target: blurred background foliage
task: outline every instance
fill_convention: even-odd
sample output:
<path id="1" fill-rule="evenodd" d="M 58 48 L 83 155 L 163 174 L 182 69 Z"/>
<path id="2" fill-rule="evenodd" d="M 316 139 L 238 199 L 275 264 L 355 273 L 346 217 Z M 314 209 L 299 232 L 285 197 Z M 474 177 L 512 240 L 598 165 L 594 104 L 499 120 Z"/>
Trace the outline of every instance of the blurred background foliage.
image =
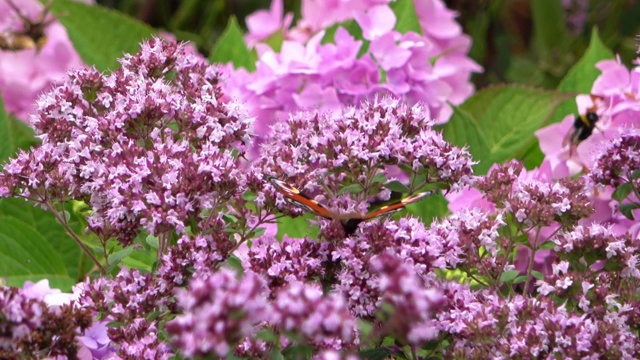
<path id="1" fill-rule="evenodd" d="M 473 81 L 479 90 L 487 85 L 504 82 L 525 84 L 555 89 L 563 77 L 581 57 L 588 45 L 593 30 L 598 29 L 599 35 L 605 45 L 620 57 L 627 65 L 634 59 L 638 45 L 635 36 L 640 33 L 640 1 L 630 0 L 548 0 L 543 1 L 521 0 L 445 0 L 447 6 L 459 13 L 458 21 L 473 39 L 473 45 L 470 55 L 477 62 L 482 65 L 485 71 L 475 75 Z M 171 32 L 179 39 L 193 42 L 205 56 L 209 55 L 231 18 L 236 18 L 241 28 L 246 29 L 245 21 L 246 16 L 260 9 L 269 9 L 270 0 L 193 0 L 171 1 L 145 0 L 97 0 L 101 5 L 119 10 L 155 28 Z M 294 23 L 300 16 L 301 0 L 284 0 L 285 12 L 294 13 Z"/>

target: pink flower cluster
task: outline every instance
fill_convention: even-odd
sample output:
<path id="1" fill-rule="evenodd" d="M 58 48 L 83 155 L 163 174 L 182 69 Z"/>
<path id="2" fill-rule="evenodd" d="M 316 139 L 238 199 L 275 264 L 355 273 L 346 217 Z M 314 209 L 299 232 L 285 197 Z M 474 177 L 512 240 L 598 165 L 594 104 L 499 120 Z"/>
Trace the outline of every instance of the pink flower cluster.
<path id="1" fill-rule="evenodd" d="M 166 328 L 174 337 L 174 344 L 187 356 L 214 354 L 223 357 L 227 355 L 238 345 L 236 352 L 240 354 L 266 355 L 272 347 L 284 344 L 310 344 L 320 349 L 346 349 L 357 344 L 356 320 L 350 313 L 343 298 L 337 294 L 324 295 L 319 286 L 294 281 L 283 287 L 269 299 L 270 293 L 263 278 L 256 273 L 247 272 L 240 280 L 233 271 L 222 269 L 205 278 L 193 278 L 187 289 L 177 292 L 178 307 L 183 312 L 173 320 L 166 324 Z M 279 339 L 277 344 L 270 344 L 266 341 L 254 342 L 256 329 L 270 329 Z M 287 338 L 287 334 L 295 334 L 303 337 Z"/>
<path id="2" fill-rule="evenodd" d="M 447 301 L 437 283 L 432 279 L 430 275 L 423 277 L 417 274 L 410 264 L 402 258 L 387 252 L 371 259 L 370 265 L 372 269 L 379 277 L 379 286 L 383 303 L 392 306 L 391 310 L 386 312 L 383 305 L 378 316 L 380 324 L 378 325 L 383 335 L 392 336 L 405 344 L 409 344 L 413 346 L 420 346 L 425 343 L 437 339 L 439 335 L 439 325 L 435 319 L 435 315 L 440 312 L 441 308 Z"/>
<path id="3" fill-rule="evenodd" d="M 393 29 L 398 20 L 386 0 L 329 1 L 329 3 L 309 0 L 302 3 L 302 18 L 294 28 L 288 29 L 292 19 L 288 15 L 283 19 L 282 0 L 274 0 L 270 12 L 262 11 L 246 19 L 250 32 L 246 37 L 251 45 L 261 41 L 280 30 L 285 38 L 279 52 L 260 42 L 255 46 L 259 57 L 255 72 L 229 69 L 225 90 L 229 95 L 238 98 L 247 104 L 251 113 L 257 116 L 256 132 L 259 137 L 267 136 L 272 119 L 285 119 L 289 111 L 300 109 L 319 109 L 325 111 L 336 111 L 346 105 L 355 105 L 380 93 L 390 93 L 412 105 L 418 102 L 424 103 L 433 118 L 439 123 L 446 122 L 453 111 L 447 103 L 460 104 L 472 93 L 473 87 L 469 81 L 471 73 L 481 70 L 466 54 L 470 47 L 470 38 L 462 33 L 461 26 L 454 21 L 455 13 L 447 9 L 441 0 L 414 0 L 414 4 L 423 33 L 408 32 L 403 34 Z M 364 40 L 357 40 L 342 27 L 338 27 L 332 40 L 324 43 L 325 29 L 334 23 L 354 19 L 362 30 Z"/>
<path id="4" fill-rule="evenodd" d="M 454 189 L 470 182 L 473 163 L 469 153 L 444 141 L 441 134 L 432 129 L 433 124 L 428 109 L 420 105 L 409 106 L 392 97 L 380 97 L 356 107 L 352 107 L 335 114 L 299 112 L 285 120 L 278 120 L 273 126 L 271 139 L 262 146 L 261 157 L 253 164 L 262 173 L 277 177 L 299 188 L 309 195 L 316 196 L 321 186 L 326 194 L 327 205 L 344 213 L 364 213 L 367 209 L 367 199 L 378 196 L 388 199 L 390 192 L 383 188 L 384 179 L 399 176 L 405 179 L 409 176 L 414 180 L 408 190 L 415 193 L 429 183 L 441 182 Z M 358 194 L 349 197 L 340 190 L 347 186 L 358 186 Z M 279 195 L 277 205 L 285 204 Z"/>
<path id="5" fill-rule="evenodd" d="M 444 357 L 472 359 L 501 358 L 554 358 L 558 356 L 565 358 L 601 358 L 634 359 L 639 355 L 638 339 L 631 328 L 624 324 L 624 313 L 613 310 L 606 312 L 597 317 L 580 315 L 567 310 L 565 306 L 559 305 L 549 298 L 526 297 L 518 294 L 510 299 L 489 291 L 472 292 L 460 285 L 451 286 L 447 294 L 449 309 L 440 313 L 438 319 L 443 330 L 451 333 L 451 345 L 444 351 Z"/>
<path id="6" fill-rule="evenodd" d="M 251 328 L 267 318 L 267 294 L 264 282 L 258 275 L 248 273 L 240 280 L 236 279 L 236 275 L 233 271 L 221 270 L 206 279 L 195 279 L 190 282 L 188 289 L 178 293 L 177 297 L 178 305 L 183 309 L 184 313 L 165 325 L 170 334 L 175 334 L 174 342 L 183 352 L 187 356 L 214 354 L 221 357 L 226 356 L 232 349 L 232 345 L 251 333 Z"/>
<path id="7" fill-rule="evenodd" d="M 280 242 L 272 236 L 263 236 L 253 240 L 246 255 L 241 257 L 245 270 L 260 274 L 267 279 L 269 288 L 274 291 L 285 285 L 295 281 L 313 282 L 324 277 L 330 264 L 330 251 L 333 246 L 326 242 L 318 242 L 307 238 L 301 239 L 285 236 Z"/>
<path id="8" fill-rule="evenodd" d="M 49 288 L 47 280 L 36 284 L 26 283 L 24 289 L 5 287 L 0 287 L 0 358 L 12 359 L 33 356 L 43 357 L 47 356 L 54 357 L 61 355 L 73 357 L 79 356 L 83 359 L 91 358 L 92 352 L 79 341 L 78 335 L 89 329 L 92 323 L 92 316 L 88 311 L 72 304 L 56 305 L 50 306 L 44 301 L 47 295 L 54 295 L 60 292 Z"/>
<path id="9" fill-rule="evenodd" d="M 0 177 L 0 196 L 16 195 L 30 199 L 52 210 L 57 203 L 72 199 L 84 201 L 92 207 L 93 213 L 88 219 L 90 229 L 105 241 L 115 235 L 124 245 L 129 244 L 143 227 L 149 234 L 183 233 L 190 220 L 219 205 L 221 200 L 231 198 L 244 192 L 245 180 L 238 161 L 250 139 L 252 120 L 245 115 L 238 103 L 222 103 L 217 68 L 207 65 L 198 57 L 188 54 L 183 46 L 158 39 L 143 44 L 139 54 L 121 59 L 122 67 L 109 75 L 103 75 L 94 69 L 71 72 L 65 82 L 40 98 L 36 115 L 32 116 L 31 123 L 40 134 L 43 144 L 27 152 L 22 152 L 6 166 Z"/>
<path id="10" fill-rule="evenodd" d="M 330 293 L 325 296 L 319 285 L 310 285 L 295 281 L 290 283 L 276 294 L 271 311 L 270 323 L 274 328 L 283 333 L 293 333 L 303 337 L 303 343 L 308 343 L 319 349 L 325 349 L 346 350 L 359 344 L 359 340 L 357 336 L 357 319 L 350 313 L 345 299 L 337 293 Z"/>

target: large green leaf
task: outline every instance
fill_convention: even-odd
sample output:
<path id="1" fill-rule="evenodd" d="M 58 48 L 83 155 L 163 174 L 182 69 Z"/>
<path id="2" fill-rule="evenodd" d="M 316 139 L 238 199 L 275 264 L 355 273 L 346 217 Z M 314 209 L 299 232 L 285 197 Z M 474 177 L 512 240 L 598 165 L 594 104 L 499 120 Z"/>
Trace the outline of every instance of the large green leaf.
<path id="1" fill-rule="evenodd" d="M 143 23 L 118 12 L 96 5 L 92 6 L 80 2 L 69 0 L 55 0 L 52 6 L 52 10 L 66 29 L 75 49 L 86 64 L 93 65 L 101 71 L 118 68 L 119 64 L 116 59 L 123 57 L 123 53 L 135 53 L 139 51 L 139 43 L 152 37 L 154 30 Z"/>
<path id="2" fill-rule="evenodd" d="M 311 219 L 311 215 L 305 215 L 304 217 L 302 216 L 294 218 L 288 217 L 283 217 L 278 219 L 278 226 L 277 239 L 281 240 L 284 235 L 294 238 L 302 238 L 306 236 L 314 238 L 318 235 L 318 228 L 311 225 L 308 219 Z"/>
<path id="3" fill-rule="evenodd" d="M 600 70 L 596 69 L 596 64 L 602 60 L 613 59 L 614 55 L 611 50 L 606 47 L 599 37 L 597 27 L 592 31 L 590 44 L 583 56 L 570 70 L 560 83 L 557 89 L 562 91 L 589 94 L 594 82 L 600 74 Z M 566 115 L 578 112 L 577 111 L 575 100 L 573 98 L 562 103 L 558 108 L 551 122 L 560 122 Z"/>
<path id="4" fill-rule="evenodd" d="M 210 62 L 215 63 L 226 63 L 231 62 L 235 68 L 243 67 L 249 71 L 255 71 L 255 64 L 256 58 L 247 47 L 244 41 L 242 32 L 235 17 L 231 17 L 228 22 L 226 29 L 220 37 L 217 42 L 209 57 Z"/>
<path id="5" fill-rule="evenodd" d="M 25 280 L 36 281 L 42 279 L 50 279 L 50 286 L 68 290 L 76 282 L 67 272 L 59 251 L 43 234 L 34 229 L 32 225 L 10 216 L 0 216 L 0 276 L 11 286 L 22 286 Z"/>
<path id="6" fill-rule="evenodd" d="M 0 164 L 4 163 L 8 158 L 13 156 L 20 149 L 25 149 L 34 144 L 35 140 L 32 129 L 27 125 L 21 121 L 14 118 L 6 113 L 2 97 L 0 97 Z"/>
<path id="7" fill-rule="evenodd" d="M 0 216 L 4 218 L 11 218 L 24 224 L 39 235 L 38 239 L 40 239 L 53 249 L 51 255 L 62 260 L 65 270 L 64 274 L 75 282 L 82 280 L 93 265 L 92 263 L 75 242 L 65 231 L 61 224 L 58 223 L 52 214 L 30 204 L 21 199 L 14 198 L 0 200 Z M 0 254 L 4 252 L 4 247 L 0 244 Z"/>
<path id="8" fill-rule="evenodd" d="M 446 140 L 459 147 L 467 147 L 476 161 L 480 161 L 480 165 L 488 158 L 490 151 L 488 141 L 488 136 L 483 129 L 478 126 L 478 122 L 466 111 L 460 107 L 453 106 L 453 114 L 448 123 L 441 127 L 443 131 L 443 135 Z"/>
<path id="9" fill-rule="evenodd" d="M 512 85 L 502 85 L 488 88 L 478 92 L 461 106 L 459 111 L 454 111 L 454 115 L 447 124 L 443 126 L 445 138 L 454 144 L 461 146 L 467 144 L 475 160 L 481 162 L 475 167 L 477 174 L 484 174 L 493 163 L 500 162 L 520 157 L 526 152 L 535 140 L 534 132 L 546 124 L 560 102 L 570 98 L 571 94 L 557 92 Z"/>

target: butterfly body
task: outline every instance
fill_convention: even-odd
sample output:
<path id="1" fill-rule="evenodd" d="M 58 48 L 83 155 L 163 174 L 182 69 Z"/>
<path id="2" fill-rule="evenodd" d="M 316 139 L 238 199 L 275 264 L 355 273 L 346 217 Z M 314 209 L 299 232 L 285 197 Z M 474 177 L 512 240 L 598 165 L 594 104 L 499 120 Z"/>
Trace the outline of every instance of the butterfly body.
<path id="1" fill-rule="evenodd" d="M 347 235 L 353 234 L 360 223 L 383 215 L 387 215 L 400 210 L 410 203 L 416 202 L 427 196 L 432 194 L 432 192 L 422 192 L 405 198 L 395 203 L 380 208 L 368 213 L 364 216 L 356 214 L 337 214 L 311 198 L 296 188 L 284 182 L 273 177 L 267 178 L 279 193 L 280 192 L 287 200 L 295 205 L 323 218 L 340 221 Z"/>

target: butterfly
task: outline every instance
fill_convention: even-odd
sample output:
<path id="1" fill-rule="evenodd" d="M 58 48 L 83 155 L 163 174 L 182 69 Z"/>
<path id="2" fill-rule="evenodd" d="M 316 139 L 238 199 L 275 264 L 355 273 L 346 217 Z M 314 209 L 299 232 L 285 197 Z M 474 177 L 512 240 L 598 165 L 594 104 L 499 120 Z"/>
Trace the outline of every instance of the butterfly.
<path id="1" fill-rule="evenodd" d="M 362 222 L 384 215 L 390 214 L 400 210 L 407 205 L 418 201 L 434 193 L 429 191 L 419 193 L 406 197 L 399 201 L 370 212 L 363 216 L 354 216 L 354 214 L 337 214 L 311 198 L 296 188 L 284 182 L 273 177 L 269 176 L 268 180 L 275 188 L 279 192 L 289 201 L 298 206 L 316 215 L 327 219 L 340 221 L 344 229 L 347 236 L 352 235 L 357 229 L 358 225 Z"/>

